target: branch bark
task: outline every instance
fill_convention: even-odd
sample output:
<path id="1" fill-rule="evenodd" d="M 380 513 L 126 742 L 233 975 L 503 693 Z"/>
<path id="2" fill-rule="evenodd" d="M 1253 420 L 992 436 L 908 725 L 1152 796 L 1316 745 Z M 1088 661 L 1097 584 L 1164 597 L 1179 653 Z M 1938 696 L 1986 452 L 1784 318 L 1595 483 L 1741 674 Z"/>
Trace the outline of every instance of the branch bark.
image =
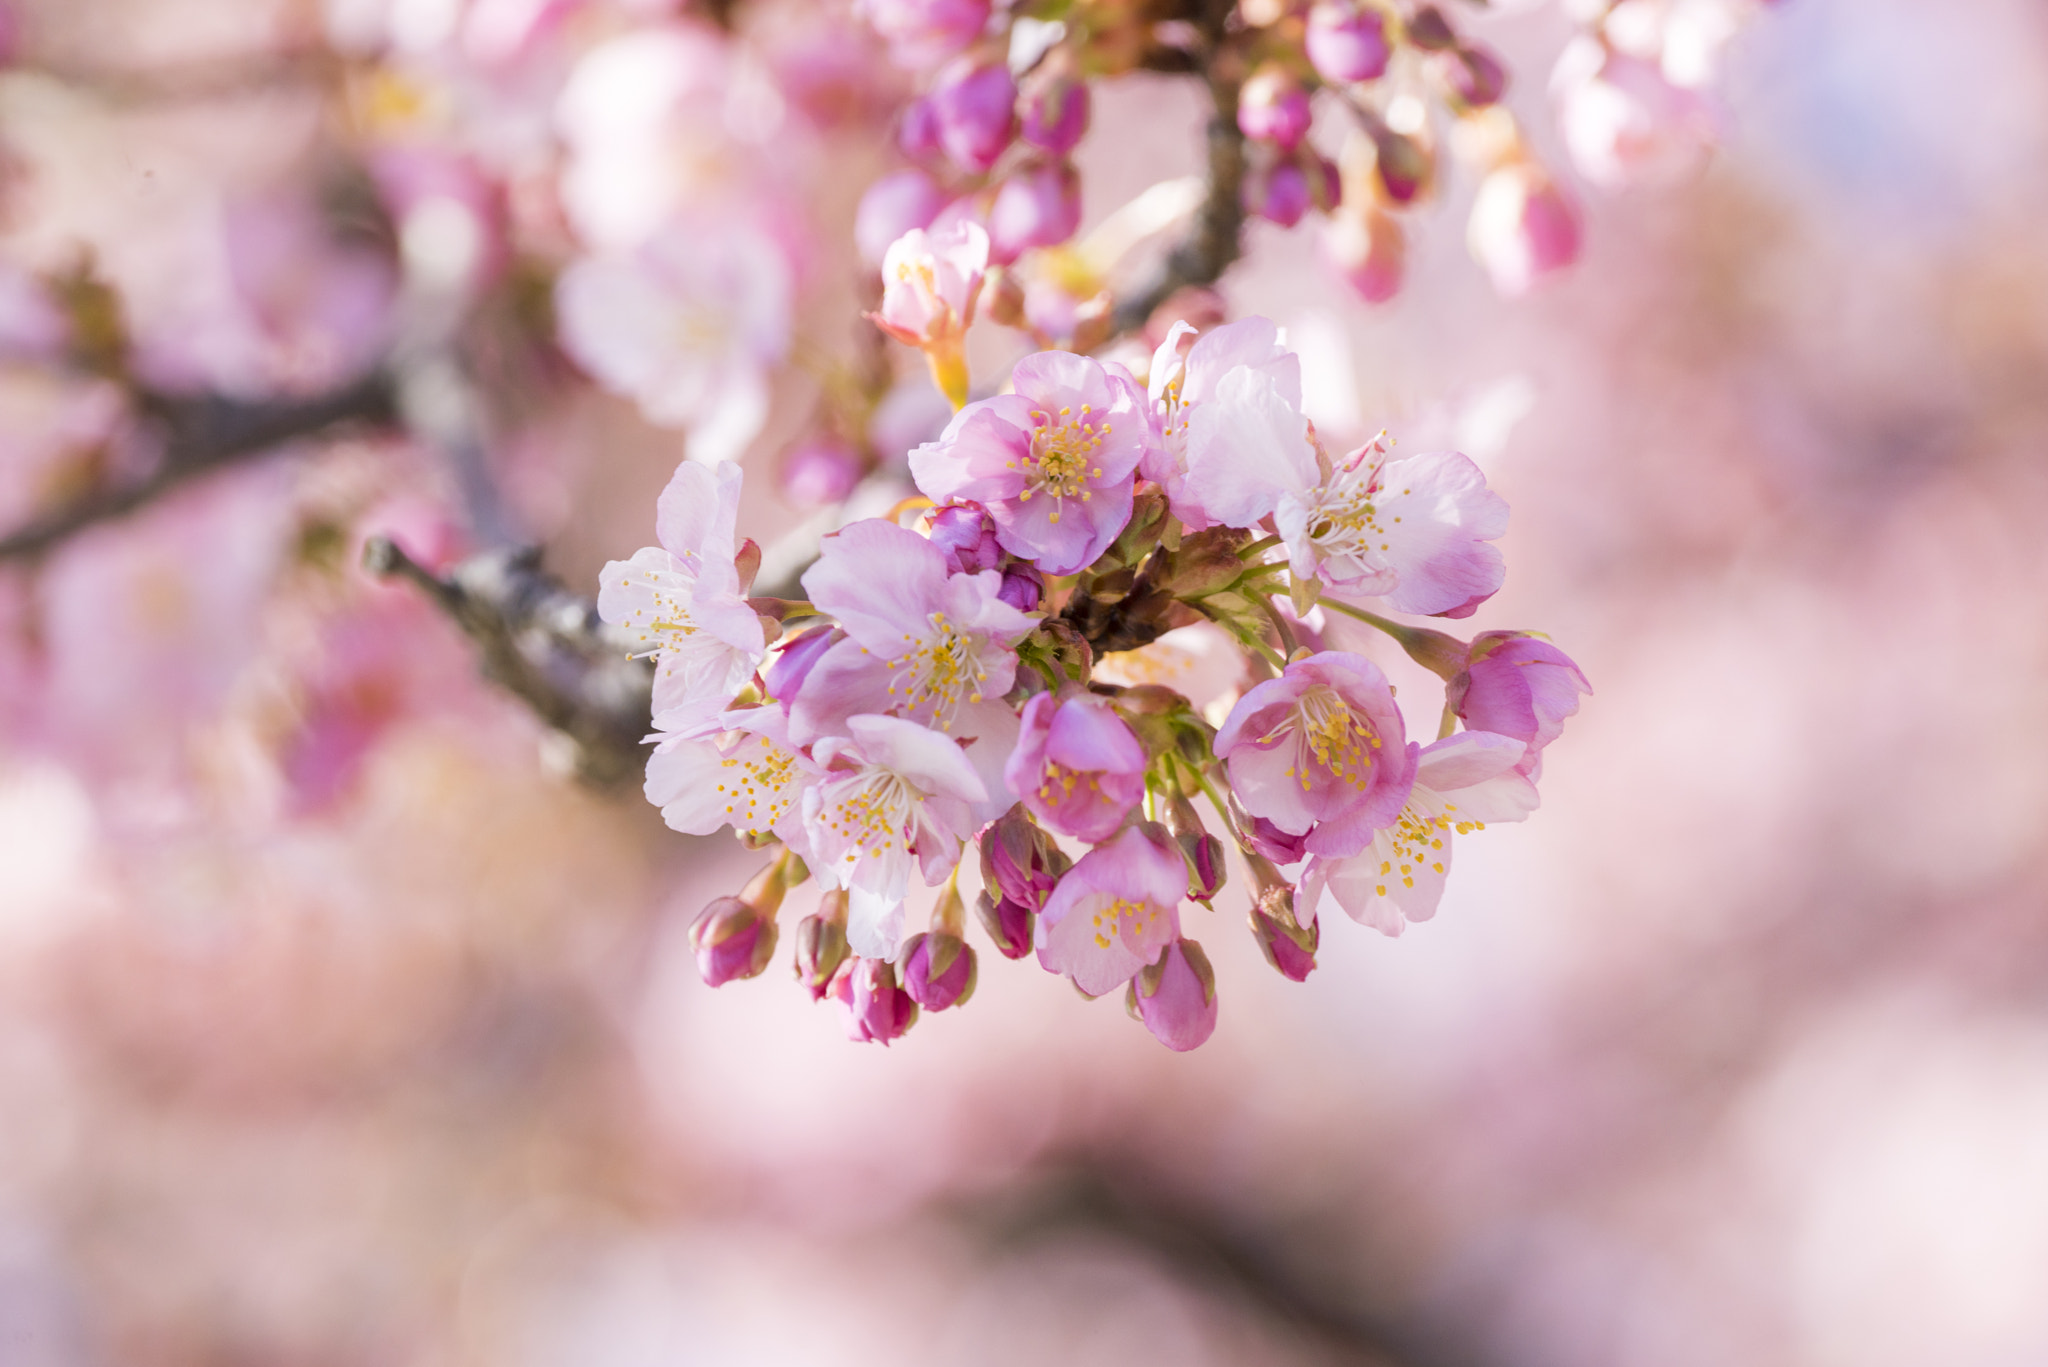
<path id="1" fill-rule="evenodd" d="M 491 550 L 464 560 L 445 579 L 417 563 L 388 538 L 374 537 L 365 545 L 365 567 L 376 575 L 406 579 L 431 597 L 478 648 L 483 674 L 526 703 L 567 746 L 568 765 L 580 779 L 602 787 L 619 787 L 642 774 L 647 754 L 642 742 L 650 727 L 653 669 L 648 660 L 630 658 L 628 637 L 599 618 L 593 601 L 571 592 L 541 566 L 537 547 Z"/>

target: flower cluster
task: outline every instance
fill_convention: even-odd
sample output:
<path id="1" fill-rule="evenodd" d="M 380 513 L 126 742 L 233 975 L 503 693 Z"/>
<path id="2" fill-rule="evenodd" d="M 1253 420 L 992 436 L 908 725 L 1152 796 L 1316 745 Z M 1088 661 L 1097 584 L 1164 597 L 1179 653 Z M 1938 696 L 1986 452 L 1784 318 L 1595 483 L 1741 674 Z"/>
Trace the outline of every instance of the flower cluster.
<path id="1" fill-rule="evenodd" d="M 1186 918 L 1223 888 L 1232 848 L 1250 880 L 1250 928 L 1276 969 L 1298 981 L 1312 971 L 1327 906 L 1392 935 L 1435 912 L 1458 838 L 1534 810 L 1542 757 L 1588 686 L 1572 660 L 1537 634 L 1488 630 L 1467 641 L 1386 614 L 1465 619 L 1501 587 L 1506 506 L 1470 459 L 1453 451 L 1398 457 L 1384 436 L 1335 456 L 1301 413 L 1299 362 L 1270 322 L 1255 317 L 1205 332 L 1174 326 L 1141 381 L 1118 365 L 1054 350 L 1018 361 L 1006 392 L 963 405 L 940 436 L 909 454 L 922 499 L 834 533 L 802 578 L 806 600 L 747 596 L 758 555 L 736 535 L 740 471 L 685 462 L 659 502 L 659 546 L 606 566 L 599 608 L 658 663 L 648 794 L 672 828 L 702 836 L 727 826 L 771 858 L 745 894 L 713 903 L 695 927 L 700 967 L 713 985 L 759 973 L 772 958 L 783 891 L 814 877 L 826 895 L 798 932 L 796 974 L 815 997 L 841 1001 L 856 1039 L 893 1040 L 919 1017 L 967 1001 L 978 974 L 957 877 L 970 843 L 979 847 L 979 922 L 1004 957 L 1035 956 L 1091 998 L 1124 986 L 1131 1011 L 1169 1048 L 1194 1048 L 1215 1028 L 1216 978 Z M 1446 683 L 1433 740 L 1414 739 L 1391 682 L 1371 658 L 1324 639 L 1336 617 L 1377 630 Z M 912 879 L 940 889 L 927 931 L 905 936 Z"/>

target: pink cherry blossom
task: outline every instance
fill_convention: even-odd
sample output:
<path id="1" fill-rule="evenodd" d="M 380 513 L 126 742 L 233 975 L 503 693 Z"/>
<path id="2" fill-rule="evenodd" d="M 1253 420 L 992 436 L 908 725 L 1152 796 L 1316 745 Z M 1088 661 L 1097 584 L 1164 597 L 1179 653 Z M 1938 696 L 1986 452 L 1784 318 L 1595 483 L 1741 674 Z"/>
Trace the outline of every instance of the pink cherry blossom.
<path id="1" fill-rule="evenodd" d="M 1149 373 L 1149 397 L 1160 440 L 1141 466 L 1141 474 L 1166 490 L 1175 513 L 1191 530 L 1224 522 L 1242 526 L 1206 504 L 1187 479 L 1193 454 L 1251 439 L 1258 452 L 1252 459 L 1292 459 L 1291 453 L 1270 449 L 1297 441 L 1307 448 L 1306 420 L 1301 417 L 1300 360 L 1282 345 L 1276 324 L 1256 316 L 1220 327 L 1198 337 L 1182 359 L 1180 342 L 1197 331 L 1186 322 L 1176 323 L 1155 353 Z"/>
<path id="2" fill-rule="evenodd" d="M 1185 860 L 1162 828 L 1141 826 L 1130 827 L 1114 841 L 1097 847 L 1073 866 L 1052 893 L 1039 920 L 1036 939 L 1040 963 L 1050 971 L 1068 975 L 1082 992 L 1095 997 L 1109 992 L 1158 959 L 1162 951 L 1179 936 L 1179 905 L 1188 890 Z"/>
<path id="3" fill-rule="evenodd" d="M 692 835 L 708 835 L 728 826 L 742 836 L 757 839 L 771 834 L 801 853 L 806 846 L 800 801 L 806 788 L 817 781 L 821 771 L 789 741 L 787 720 L 780 708 L 764 707 L 732 712 L 684 731 L 666 731 L 648 762 L 644 792 L 671 828 Z"/>
<path id="4" fill-rule="evenodd" d="M 813 748 L 813 759 L 827 772 L 804 792 L 802 811 L 812 871 L 827 888 L 842 887 L 849 892 L 848 940 L 855 953 L 872 958 L 895 958 L 912 867 L 919 867 L 927 884 L 937 884 L 958 861 L 963 841 L 973 829 L 972 807 L 988 799 L 987 789 L 957 744 L 942 734 L 901 718 L 865 715 L 847 719 L 848 736 L 822 738 Z"/>
<path id="5" fill-rule="evenodd" d="M 785 356 L 789 343 L 792 282 L 789 264 L 778 248 L 757 232 L 735 231 L 731 225 L 679 225 L 632 252 L 592 255 L 570 263 L 555 285 L 559 335 L 565 350 L 605 388 L 632 398 L 651 422 L 688 430 L 691 458 L 708 463 L 739 458 L 762 427 L 768 413 L 768 370 Z"/>
<path id="6" fill-rule="evenodd" d="M 1379 9 L 1347 0 L 1320 0 L 1310 8 L 1304 42 L 1305 52 L 1318 74 L 1328 81 L 1338 84 L 1378 79 L 1386 69 L 1391 55 L 1386 28 L 1386 17 Z"/>
<path id="7" fill-rule="evenodd" d="M 1003 775 L 1009 788 L 1041 822 L 1055 831 L 1093 843 L 1109 839 L 1144 794 L 1147 756 L 1137 737 L 1104 698 L 1078 691 L 1063 698 L 1043 693 L 1031 698 L 1022 715 L 1019 740 Z"/>
<path id="8" fill-rule="evenodd" d="M 1497 631 L 1482 633 L 1471 644 L 1468 668 L 1450 682 L 1446 700 L 1471 729 L 1506 736 L 1525 743 L 1529 750 L 1517 768 L 1532 778 L 1537 776 L 1542 750 L 1562 733 L 1564 720 L 1578 711 L 1580 694 L 1593 691 L 1580 668 L 1563 652 L 1543 638 L 1523 632 Z"/>
<path id="9" fill-rule="evenodd" d="M 937 385 L 958 406 L 966 401 L 968 378 L 962 346 L 990 259 L 989 237 L 983 226 L 963 218 L 943 227 L 908 231 L 887 249 L 882 270 L 884 292 L 880 310 L 867 316 L 894 339 L 925 351 Z"/>
<path id="10" fill-rule="evenodd" d="M 1304 871 L 1296 904 L 1306 918 L 1314 918 L 1326 892 L 1353 920 L 1397 936 L 1406 924 L 1434 916 L 1450 868 L 1453 836 L 1483 830 L 1486 822 L 1521 821 L 1538 805 L 1536 786 L 1516 768 L 1525 750 L 1520 741 L 1482 731 L 1465 731 L 1434 743 L 1420 751 L 1412 788 L 1395 821 L 1374 833 L 1370 846 L 1347 858 L 1318 852 Z"/>
<path id="11" fill-rule="evenodd" d="M 655 657 L 656 675 L 653 708 L 658 723 L 679 731 L 723 709 L 760 666 L 766 651 L 761 622 L 746 602 L 736 565 L 735 525 L 743 475 L 738 466 L 728 463 L 712 468 L 686 460 L 661 494 L 657 510 L 657 547 L 644 548 L 626 562 L 610 561 L 601 573 L 598 606 L 602 618 L 629 631 L 636 653 Z"/>
<path id="12" fill-rule="evenodd" d="M 879 1042 L 886 1046 L 909 1030 L 920 1016 L 919 1007 L 910 994 L 899 985 L 893 964 L 878 958 L 853 956 L 842 964 L 827 990 L 845 1008 L 849 1037 L 856 1042 Z"/>
<path id="13" fill-rule="evenodd" d="M 1178 1053 L 1197 1048 L 1213 1034 L 1217 1019 L 1217 995 L 1213 969 L 1200 945 L 1192 940 L 1178 939 L 1169 944 L 1159 960 L 1134 977 L 1132 993 L 1140 1020 L 1160 1042 Z"/>
<path id="14" fill-rule="evenodd" d="M 948 157 L 964 171 L 979 174 L 991 169 L 1015 136 L 1017 88 L 1006 66 L 998 62 L 979 62 L 963 56 L 941 73 L 929 97 L 938 140 Z"/>
<path id="15" fill-rule="evenodd" d="M 1290 664 L 1280 677 L 1260 684 L 1241 698 L 1215 736 L 1214 753 L 1227 763 L 1232 786 L 1250 815 L 1266 818 L 1287 834 L 1306 834 L 1305 848 L 1313 853 L 1354 854 L 1399 814 L 1413 778 L 1415 759 L 1388 682 L 1377 666 L 1359 655 L 1325 651 Z"/>
<path id="16" fill-rule="evenodd" d="M 1134 384 L 1094 360 L 1064 352 L 1041 352 L 1019 361 L 1012 372 L 1015 392 L 976 402 L 960 411 L 937 441 L 918 447 L 910 456 L 911 472 L 921 491 L 936 502 L 970 500 L 981 504 L 995 521 L 1003 549 L 1035 563 L 1044 574 L 1073 574 L 1098 558 L 1129 520 L 1136 469 L 1149 447 L 1150 431 Z"/>
<path id="17" fill-rule="evenodd" d="M 847 635 L 816 660 L 791 699 L 792 731 L 802 743 L 839 730 L 845 718 L 860 712 L 895 713 L 958 737 L 1008 741 L 1015 733 L 1014 716 L 1001 700 L 1015 679 L 1015 644 L 1035 622 L 999 598 L 1003 575 L 992 569 L 972 574 L 950 574 L 943 549 L 918 535 L 879 518 L 853 523 L 824 542 L 820 559 L 802 577 L 812 603 L 838 619 Z"/>

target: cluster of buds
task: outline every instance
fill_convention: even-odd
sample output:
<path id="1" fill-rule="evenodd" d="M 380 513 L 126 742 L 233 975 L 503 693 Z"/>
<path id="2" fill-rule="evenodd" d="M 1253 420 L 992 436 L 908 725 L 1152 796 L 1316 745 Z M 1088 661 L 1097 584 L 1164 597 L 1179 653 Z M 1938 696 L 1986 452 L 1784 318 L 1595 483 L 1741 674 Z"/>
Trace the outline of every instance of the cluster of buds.
<path id="1" fill-rule="evenodd" d="M 1091 999 L 1124 987 L 1130 1012 L 1171 1049 L 1194 1048 L 1216 1028 L 1217 978 L 1190 930 L 1241 864 L 1252 935 L 1275 970 L 1298 982 L 1314 969 L 1328 908 L 1389 934 L 1435 914 L 1457 839 L 1534 810 L 1543 755 L 1588 686 L 1568 656 L 1531 632 L 1486 631 L 1469 640 L 1401 618 L 1467 619 L 1501 587 L 1506 506 L 1471 460 L 1453 451 L 1398 457 L 1384 435 L 1342 456 L 1329 451 L 1301 412 L 1300 363 L 1268 320 L 1251 318 L 1206 332 L 1174 325 L 1144 375 L 1066 351 L 1019 360 L 1004 393 L 962 406 L 942 435 L 908 454 L 922 499 L 828 536 L 796 599 L 746 597 L 756 557 L 735 533 L 740 471 L 685 463 L 660 499 L 657 547 L 605 567 L 599 609 L 657 661 L 655 734 L 645 790 L 673 828 L 698 835 L 729 826 L 751 847 L 772 847 L 767 867 L 742 896 L 714 901 L 694 934 L 707 982 L 757 975 L 772 958 L 783 891 L 814 877 L 825 896 L 796 932 L 795 974 L 813 997 L 841 1003 L 854 1039 L 886 1041 L 971 997 L 979 970 L 958 881 L 968 844 L 979 848 L 981 930 L 1004 959 L 1035 958 Z M 1375 632 L 1444 681 L 1444 701 L 1423 744 L 1378 664 L 1325 638 L 1339 617 Z M 928 927 L 905 933 L 912 876 L 939 890 Z"/>

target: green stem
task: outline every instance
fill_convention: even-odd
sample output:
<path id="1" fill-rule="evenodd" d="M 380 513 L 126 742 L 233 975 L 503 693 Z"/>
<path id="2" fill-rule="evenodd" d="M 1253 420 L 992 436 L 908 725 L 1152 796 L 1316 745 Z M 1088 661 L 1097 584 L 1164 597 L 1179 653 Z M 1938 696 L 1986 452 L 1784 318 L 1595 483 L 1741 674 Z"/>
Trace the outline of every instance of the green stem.
<path id="1" fill-rule="evenodd" d="M 1405 646 L 1408 640 L 1416 635 L 1412 629 L 1368 611 L 1325 596 L 1320 601 L 1321 605 L 1374 626 Z"/>
<path id="2" fill-rule="evenodd" d="M 1266 551 L 1281 544 L 1282 538 L 1277 535 L 1269 535 L 1246 546 L 1237 553 L 1240 560 L 1249 561 Z"/>
<path id="3" fill-rule="evenodd" d="M 1273 625 L 1289 656 L 1298 648 L 1297 639 L 1268 594 L 1257 594 L 1257 599 L 1266 615 Z"/>
<path id="4" fill-rule="evenodd" d="M 1448 699 L 1442 713 L 1439 729 L 1436 739 L 1443 740 L 1454 734 L 1458 723 L 1458 717 Z"/>

